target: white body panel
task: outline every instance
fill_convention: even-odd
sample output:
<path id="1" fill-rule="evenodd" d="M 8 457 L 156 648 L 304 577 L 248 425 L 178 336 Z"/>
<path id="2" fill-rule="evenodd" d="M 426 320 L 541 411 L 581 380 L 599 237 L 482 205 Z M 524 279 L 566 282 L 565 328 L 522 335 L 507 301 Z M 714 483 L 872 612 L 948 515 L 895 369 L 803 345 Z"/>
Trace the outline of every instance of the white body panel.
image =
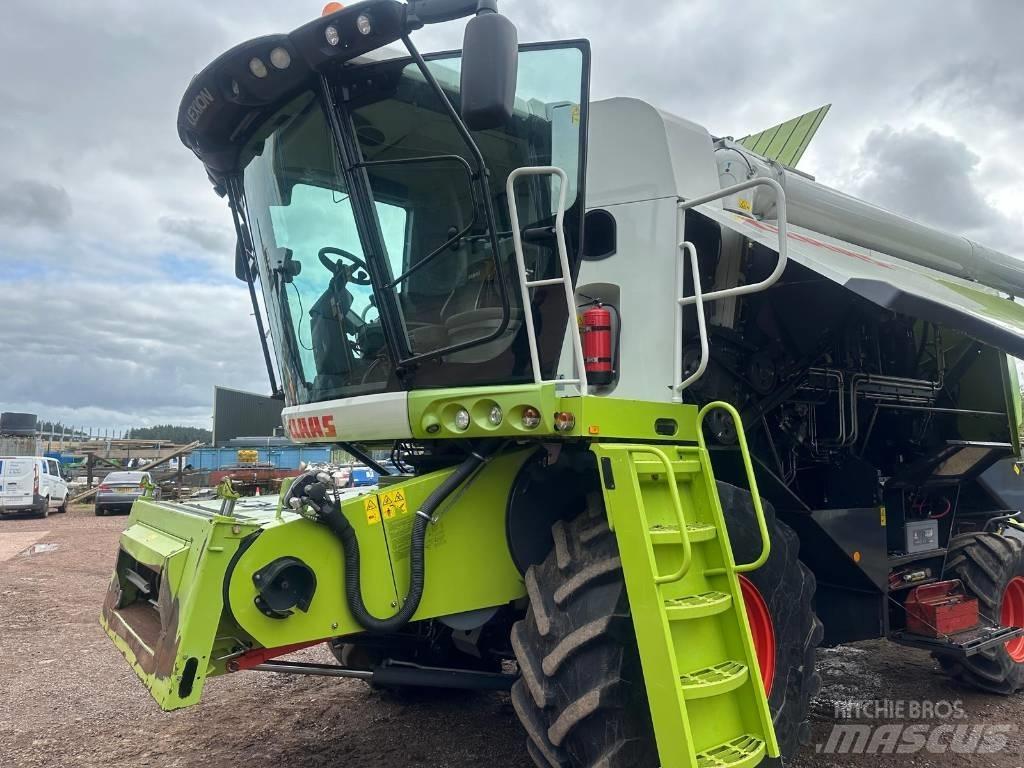
<path id="1" fill-rule="evenodd" d="M 1000 297 L 969 280 L 1024 297 L 1024 262 L 902 217 L 820 185 L 808 178 L 744 152 L 727 141 L 719 149 L 705 128 L 662 112 L 636 99 L 618 98 L 591 104 L 586 207 L 604 209 L 614 216 L 617 228 L 616 253 L 603 261 L 582 261 L 576 282 L 578 306 L 596 298 L 620 308 L 623 318 L 619 379 L 613 387 L 590 390 L 595 394 L 651 401 L 672 401 L 676 274 L 681 236 L 676 207 L 678 200 L 694 199 L 755 176 L 768 176 L 785 187 L 789 223 L 804 229 L 804 237 L 826 236 L 799 252 L 798 260 L 842 285 L 863 287 L 867 277 L 857 275 L 858 257 L 900 260 L 879 272 L 907 276 L 898 287 L 911 297 L 935 304 L 945 294 L 964 322 L 1004 350 L 1024 341 L 1024 320 L 1014 306 L 1004 308 Z M 742 244 L 729 229 L 751 236 L 741 225 L 723 230 L 723 250 L 718 273 L 719 289 L 741 283 Z M 727 202 L 768 220 L 775 219 L 773 192 L 762 192 Z M 718 324 L 731 326 L 735 301 L 730 299 L 708 305 L 708 316 Z M 558 375 L 573 377 L 571 348 L 565 340 Z M 834 248 L 851 245 L 861 253 L 844 259 Z M 870 300 L 886 305 L 887 288 L 883 285 Z M 720 201 L 701 207 L 721 214 L 725 213 Z M 942 286 L 942 276 L 956 277 L 957 287 Z M 776 240 L 772 230 L 761 240 Z M 984 319 L 998 308 L 1000 317 Z"/>
<path id="2" fill-rule="evenodd" d="M 732 162 L 722 180 L 723 187 L 738 180 L 737 173 L 774 178 L 785 188 L 790 223 L 834 238 L 965 279 L 973 280 L 1017 296 L 1024 295 L 1024 260 L 995 251 L 961 236 L 930 227 L 830 188 L 802 175 L 768 163 L 736 146 L 717 150 L 720 166 L 724 167 L 723 156 L 731 159 L 743 154 L 743 159 Z M 752 196 L 754 216 L 765 219 L 775 219 L 772 194 L 762 191 Z"/>
<path id="3" fill-rule="evenodd" d="M 598 298 L 615 305 L 624 317 L 621 374 L 615 387 L 601 392 L 623 398 L 667 402 L 672 401 L 674 328 L 670 308 L 676 305 L 675 278 L 678 257 L 677 202 L 680 197 L 696 197 L 719 188 L 711 135 L 702 126 L 659 111 L 645 102 L 628 98 L 616 98 L 591 104 L 587 190 L 587 208 L 605 208 L 615 217 L 617 226 L 617 252 L 606 260 L 582 262 L 576 281 L 578 304 L 587 301 L 585 297 Z M 574 374 L 571 346 L 567 335 L 560 361 L 559 376 L 570 379 Z"/>
<path id="4" fill-rule="evenodd" d="M 62 505 L 68 496 L 68 485 L 66 480 L 61 476 L 58 463 L 53 459 L 34 457 L 0 457 L 0 513 L 26 512 L 38 508 L 40 504 L 49 498 L 49 508 L 54 509 Z"/>
<path id="5" fill-rule="evenodd" d="M 399 440 L 412 438 L 409 416 L 408 392 L 400 392 L 356 397 L 285 408 L 282 413 L 282 425 L 294 443 L 319 443 L 345 441 Z"/>

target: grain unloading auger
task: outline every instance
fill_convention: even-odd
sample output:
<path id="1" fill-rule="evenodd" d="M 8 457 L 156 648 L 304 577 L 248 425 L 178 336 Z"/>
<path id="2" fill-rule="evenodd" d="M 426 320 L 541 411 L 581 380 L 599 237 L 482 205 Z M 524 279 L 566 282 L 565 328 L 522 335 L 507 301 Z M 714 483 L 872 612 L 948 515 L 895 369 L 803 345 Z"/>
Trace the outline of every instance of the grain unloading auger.
<path id="1" fill-rule="evenodd" d="M 508 689 L 539 766 L 747 766 L 794 753 L 806 736 L 816 646 L 881 636 L 933 650 L 952 675 L 985 690 L 1011 694 L 1024 684 L 1024 564 L 1011 460 L 1019 453 L 1017 372 L 1007 355 L 1024 353 L 1024 310 L 1011 300 L 1022 282 L 1018 261 L 838 194 L 771 159 L 631 98 L 589 102 L 590 49 L 584 40 L 517 46 L 515 29 L 493 3 L 372 0 L 327 13 L 290 34 L 261 37 L 226 52 L 193 80 L 182 103 L 178 129 L 231 209 L 238 237 L 237 274 L 250 286 L 273 383 L 280 374 L 287 430 L 296 442 L 335 444 L 382 470 L 381 487 L 357 496 L 312 473 L 298 478 L 280 498 L 177 504 L 140 500 L 124 534 L 101 621 L 164 709 L 196 704 L 209 677 L 252 670 L 360 678 L 375 685 Z M 420 26 L 470 16 L 463 51 L 421 57 L 408 36 Z M 289 652 L 327 641 L 336 665 L 281 661 Z M 935 594 L 956 604 L 955 620 L 937 614 Z M 392 453 L 387 467 L 373 461 L 383 446 Z"/>

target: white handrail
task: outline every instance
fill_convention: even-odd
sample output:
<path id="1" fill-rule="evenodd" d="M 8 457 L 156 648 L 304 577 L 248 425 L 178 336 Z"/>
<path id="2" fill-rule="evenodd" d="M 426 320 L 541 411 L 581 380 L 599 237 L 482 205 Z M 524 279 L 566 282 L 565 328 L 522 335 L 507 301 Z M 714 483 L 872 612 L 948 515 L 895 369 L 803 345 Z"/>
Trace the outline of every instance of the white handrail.
<path id="1" fill-rule="evenodd" d="M 588 385 L 582 341 L 576 314 L 575 296 L 564 230 L 565 207 L 569 182 L 566 172 L 560 168 L 551 166 L 521 167 L 509 174 L 506 189 L 514 249 L 526 322 L 529 348 L 535 384 L 557 383 L 562 384 L 573 384 L 579 387 L 581 397 L 587 394 Z M 554 229 L 556 237 L 561 274 L 559 278 L 542 279 L 531 281 L 527 275 L 514 185 L 523 176 L 555 175 L 560 181 L 559 197 Z M 542 378 L 530 292 L 531 288 L 553 285 L 559 282 L 563 284 L 568 312 L 570 335 L 573 347 L 576 377 L 572 379 L 559 379 L 546 381 Z"/>
<path id="2" fill-rule="evenodd" d="M 701 350 L 700 364 L 692 374 L 674 387 L 673 402 L 682 402 L 681 392 L 702 377 L 708 366 L 710 355 L 703 296 L 700 276 L 698 255 L 694 244 L 685 240 L 679 247 L 679 259 L 677 265 L 677 290 L 679 309 L 676 313 L 675 381 L 679 382 L 683 375 L 682 324 L 682 309 L 685 299 L 682 295 L 685 288 L 685 254 L 689 255 L 693 279 L 694 293 L 693 297 L 697 312 L 697 320 Z"/>
<path id="3" fill-rule="evenodd" d="M 769 178 L 754 178 L 698 198 L 679 202 L 680 229 L 685 234 L 685 212 L 697 206 L 726 197 L 756 186 L 767 186 L 775 191 L 778 216 L 779 258 L 774 271 L 764 280 L 758 283 L 715 291 L 706 294 L 702 293 L 697 253 L 693 243 L 686 241 L 679 243 L 680 254 L 677 264 L 677 282 L 678 307 L 675 320 L 674 373 L 673 402 L 682 403 L 681 393 L 698 380 L 706 371 L 710 357 L 710 346 L 706 328 L 705 304 L 721 299 L 749 294 L 765 290 L 773 286 L 781 277 L 788 263 L 788 230 L 785 191 L 777 181 Z M 683 344 L 682 308 L 690 305 L 696 305 L 698 326 L 701 348 L 701 361 L 696 371 L 681 382 L 683 371 Z M 694 295 L 683 298 L 685 261 L 682 256 L 684 252 L 689 255 L 693 275 Z"/>
<path id="4" fill-rule="evenodd" d="M 774 179 L 766 178 L 754 178 L 699 198 L 679 202 L 679 209 L 684 212 L 699 205 L 726 197 L 756 186 L 766 186 L 774 190 L 777 196 L 776 202 L 778 215 L 777 233 L 779 237 L 778 262 L 774 270 L 769 277 L 758 283 L 711 292 L 703 296 L 704 303 L 721 299 L 754 293 L 768 289 L 780 279 L 788 263 L 788 231 L 785 192 L 782 186 Z M 687 297 L 680 305 L 685 306 L 695 303 L 695 297 Z"/>

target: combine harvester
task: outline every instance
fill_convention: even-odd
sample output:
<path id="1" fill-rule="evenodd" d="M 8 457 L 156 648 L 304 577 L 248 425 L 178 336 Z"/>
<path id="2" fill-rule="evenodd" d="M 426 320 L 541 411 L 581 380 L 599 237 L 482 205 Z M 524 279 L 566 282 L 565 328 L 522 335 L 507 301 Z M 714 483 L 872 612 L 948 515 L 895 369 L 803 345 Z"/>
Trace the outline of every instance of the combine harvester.
<path id="1" fill-rule="evenodd" d="M 761 154 L 632 98 L 589 102 L 590 48 L 584 40 L 518 46 L 515 28 L 489 0 L 370 0 L 326 13 L 295 31 L 245 42 L 214 61 L 189 86 L 180 112 L 179 133 L 230 206 L 238 236 L 237 275 L 249 284 L 258 321 L 265 312 L 287 404 L 284 421 L 295 442 L 335 444 L 368 461 L 367 447 L 392 446 L 398 470 L 362 497 L 338 496 L 326 475 L 303 474 L 273 503 L 236 500 L 191 505 L 140 499 L 123 536 L 101 623 L 164 710 L 195 705 L 210 677 L 249 670 L 359 678 L 376 685 L 510 689 L 531 757 L 542 768 L 747 766 L 794 753 L 807 736 L 816 647 L 879 637 L 932 651 L 951 676 L 984 690 L 1009 695 L 1024 686 L 1024 549 L 992 468 L 1019 455 L 1019 393 L 1013 356 L 1024 356 L 1022 262 L 834 192 L 791 168 L 812 133 L 802 128 L 789 147 L 760 136 Z M 409 36 L 421 26 L 469 17 L 463 51 L 421 57 Z M 319 642 L 331 645 L 337 666 L 283 661 L 277 658 Z"/>

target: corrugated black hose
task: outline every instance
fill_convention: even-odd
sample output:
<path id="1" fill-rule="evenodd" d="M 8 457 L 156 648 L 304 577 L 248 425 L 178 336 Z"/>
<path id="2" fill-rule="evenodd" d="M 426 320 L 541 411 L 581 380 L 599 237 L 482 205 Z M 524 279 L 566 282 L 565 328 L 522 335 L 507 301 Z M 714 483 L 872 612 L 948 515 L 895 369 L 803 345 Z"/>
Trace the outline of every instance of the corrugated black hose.
<path id="1" fill-rule="evenodd" d="M 487 460 L 487 454 L 474 452 L 444 481 L 430 494 L 415 515 L 411 537 L 410 562 L 411 577 L 409 591 L 399 611 L 392 617 L 385 619 L 376 618 L 366 608 L 362 595 L 359 545 L 355 530 L 341 511 L 340 503 L 329 499 L 324 484 L 315 481 L 308 484 L 302 494 L 319 506 L 318 519 L 329 527 L 341 542 L 345 558 L 345 584 L 346 602 L 357 623 L 368 631 L 385 633 L 397 631 L 406 625 L 419 608 L 425 583 L 425 541 L 428 527 L 437 508 Z"/>

